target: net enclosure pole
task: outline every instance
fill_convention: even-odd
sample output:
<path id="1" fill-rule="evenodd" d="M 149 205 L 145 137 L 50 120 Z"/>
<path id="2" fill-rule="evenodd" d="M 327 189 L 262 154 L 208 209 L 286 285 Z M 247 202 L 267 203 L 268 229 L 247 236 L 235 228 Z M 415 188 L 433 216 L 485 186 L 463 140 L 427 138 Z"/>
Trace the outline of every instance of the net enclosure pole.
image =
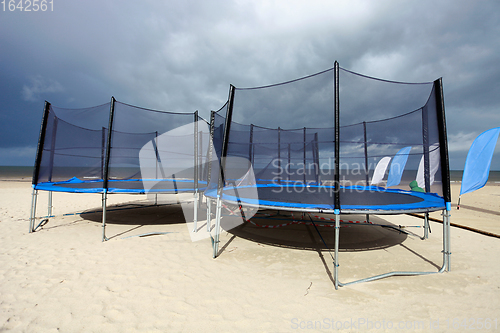
<path id="1" fill-rule="evenodd" d="M 446 270 L 450 271 L 450 254 L 451 256 L 450 248 L 450 232 L 449 213 L 451 210 L 451 196 L 450 181 L 449 164 L 448 149 L 446 123 L 442 79 L 442 77 L 434 81 L 434 90 L 436 101 L 437 120 L 440 145 L 441 169 L 442 177 L 443 195 L 446 205 L 446 210 L 443 217 L 443 224 L 447 226 L 445 231 L 446 237 L 446 249 L 444 250 L 446 257 Z"/>
<path id="2" fill-rule="evenodd" d="M 235 87 L 232 85 L 230 85 L 230 89 L 227 108 L 222 146 L 219 175 L 218 187 L 217 194 L 216 223 L 215 238 L 213 246 L 213 257 L 216 258 L 218 252 L 221 218 L 221 198 L 225 181 L 225 170 L 229 139 L 230 129 L 232 118 L 233 107 L 234 103 Z"/>
<path id="3" fill-rule="evenodd" d="M 101 173 L 100 175 L 102 180 L 103 178 L 104 180 L 104 170 L 105 164 L 106 146 L 106 136 L 107 138 L 106 128 L 104 127 L 102 127 L 101 149 L 101 166 L 100 164 L 101 171 L 100 169 Z"/>
<path id="4" fill-rule="evenodd" d="M 367 132 L 366 123 L 367 122 L 363 121 L 364 142 L 364 150 L 365 174 L 366 186 L 369 186 L 369 172 L 368 155 Z M 368 224 L 369 220 L 369 214 L 366 214 L 366 221 Z"/>
<path id="5" fill-rule="evenodd" d="M 105 162 L 103 183 L 102 204 L 102 210 L 103 208 L 102 217 L 102 229 L 103 227 L 102 236 L 102 241 L 106 241 L 107 239 L 105 232 L 106 222 L 106 217 L 107 195 L 108 190 L 109 168 L 111 148 L 111 144 L 113 128 L 113 124 L 115 107 L 115 98 L 111 97 L 110 111 L 109 116 L 108 135 L 107 139 L 106 148 Z"/>
<path id="6" fill-rule="evenodd" d="M 209 145 L 208 150 L 207 167 L 207 188 L 210 183 L 211 183 L 212 167 L 213 142 L 214 135 L 215 119 L 215 111 L 211 111 L 210 126 Z M 206 195 L 207 205 L 207 232 L 210 232 L 211 218 L 211 199 L 207 196 Z"/>
<path id="7" fill-rule="evenodd" d="M 194 169 L 194 209 L 193 214 L 194 212 L 193 221 L 193 232 L 197 232 L 198 205 L 198 111 L 194 111 L 194 115 Z"/>
<path id="8" fill-rule="evenodd" d="M 198 167 L 197 190 L 198 196 L 199 208 L 201 207 L 202 199 L 202 193 L 200 189 L 200 182 L 203 181 L 204 173 L 205 168 L 206 168 L 205 164 L 203 160 L 203 130 L 199 130 L 198 133 L 198 164 L 197 162 Z M 199 117 L 198 116 L 198 120 L 203 118 Z"/>
<path id="9" fill-rule="evenodd" d="M 334 207 L 336 210 L 340 210 L 340 198 L 339 194 L 340 190 L 340 118 L 340 110 L 339 87 L 339 65 L 337 61 L 335 61 L 334 66 L 334 133 L 335 137 L 334 150 L 335 148 L 334 157 L 335 164 L 334 185 Z"/>
<path id="10" fill-rule="evenodd" d="M 339 63 L 335 60 L 334 67 L 334 133 L 335 137 L 334 148 L 335 149 L 334 156 L 335 165 L 334 184 L 334 201 L 335 223 L 335 240 L 334 263 L 334 274 L 335 288 L 338 289 L 339 283 L 339 276 L 338 272 L 339 262 L 338 253 L 339 249 L 340 227 L 340 198 L 339 194 L 340 190 L 340 116 L 339 85 Z"/>
<path id="11" fill-rule="evenodd" d="M 158 168 L 159 160 L 158 141 L 158 131 L 155 131 L 155 137 L 152 141 L 153 143 L 153 147 L 155 151 L 155 158 L 156 156 L 155 165 L 155 178 L 158 179 Z M 155 206 L 159 205 L 158 204 L 158 195 L 159 194 L 155 193 Z"/>
<path id="12" fill-rule="evenodd" d="M 35 220 L 36 212 L 36 203 L 38 191 L 34 189 L 38 182 L 41 162 L 44 146 L 48 116 L 50 109 L 51 104 L 47 101 L 45 101 L 44 106 L 44 110 L 42 116 L 42 118 L 37 147 L 37 151 L 35 159 L 35 163 L 33 171 L 32 182 L 33 191 L 32 192 L 32 201 L 30 218 L 29 223 L 29 233 L 33 232 Z"/>
<path id="13" fill-rule="evenodd" d="M 288 143 L 288 162 L 286 170 L 287 176 L 287 181 L 290 181 L 290 176 L 291 170 L 290 172 L 291 164 L 291 145 L 292 144 Z"/>
<path id="14" fill-rule="evenodd" d="M 253 165 L 253 157 L 252 159 L 253 153 L 253 137 L 254 125 L 252 124 L 250 124 L 250 133 L 249 142 L 249 170 Z"/>
<path id="15" fill-rule="evenodd" d="M 208 151 L 207 164 L 208 162 L 207 179 L 207 185 L 211 182 L 212 164 L 213 149 L 214 147 L 213 141 L 215 129 L 215 111 L 211 111 L 210 126 L 209 144 Z"/>
<path id="16" fill-rule="evenodd" d="M 319 153 L 318 132 L 314 133 L 314 143 L 313 152 L 315 156 L 313 158 L 313 165 L 315 169 L 316 183 L 318 185 L 320 185 L 320 170 Z"/>
<path id="17" fill-rule="evenodd" d="M 33 172 L 32 185 L 36 185 L 38 182 L 40 167 L 44 146 L 48 116 L 50 110 L 51 104 L 45 100 L 44 108 L 38 142 L 37 148 L 37 152 L 35 162 L 35 166 Z"/>
<path id="18" fill-rule="evenodd" d="M 49 164 L 50 168 L 48 177 L 48 181 L 52 183 L 53 170 L 55 154 L 56 144 L 57 135 L 58 119 L 56 116 L 53 121 L 51 138 L 50 153 Z M 52 191 L 48 191 L 48 205 L 47 216 L 50 217 L 52 216 Z"/>
<path id="19" fill-rule="evenodd" d="M 442 179 L 443 193 L 444 198 L 446 203 L 451 203 L 451 195 L 450 182 L 449 165 L 448 148 L 446 123 L 444 103 L 443 89 L 442 84 L 442 77 L 434 82 L 434 86 L 436 98 L 437 118 L 438 126 L 439 130 L 440 150 Z"/>
<path id="20" fill-rule="evenodd" d="M 115 107 L 115 101 L 116 101 L 114 97 L 111 97 L 110 111 L 109 116 L 108 133 L 106 145 L 106 150 L 104 170 L 103 187 L 106 191 L 108 188 L 109 172 L 109 168 L 111 148 L 111 144 L 113 128 L 114 117 Z"/>
<path id="21" fill-rule="evenodd" d="M 429 111 L 427 107 L 422 107 L 422 138 L 423 148 L 424 174 L 424 189 L 427 193 L 431 191 L 430 186 L 430 168 L 429 145 Z M 424 216 L 424 232 L 423 239 L 428 239 L 429 227 L 428 216 L 429 218 L 429 213 L 425 211 Z"/>
<path id="22" fill-rule="evenodd" d="M 282 180 L 281 163 L 281 139 L 280 135 L 281 133 L 281 129 L 282 128 L 278 127 L 278 133 L 277 131 L 278 136 L 277 140 L 278 156 L 278 170 L 279 174 L 278 183 L 280 183 L 280 185 Z"/>
<path id="23" fill-rule="evenodd" d="M 232 118 L 233 106 L 234 102 L 235 88 L 233 85 L 230 85 L 229 99 L 226 114 L 225 124 L 223 136 L 222 149 L 220 165 L 220 173 L 218 185 L 218 194 L 221 194 L 225 183 L 225 173 L 224 175 L 225 170 L 227 153 L 228 149 L 228 145 L 230 129 Z"/>
<path id="24" fill-rule="evenodd" d="M 49 159 L 49 166 L 50 166 L 48 174 L 48 182 L 52 182 L 53 169 L 54 163 L 56 145 L 57 133 L 58 122 L 58 118 L 54 116 L 54 120 L 52 124 L 52 133 L 50 134 L 46 133 L 46 135 L 50 135 L 51 139 Z M 45 143 L 44 145 L 44 150 L 45 148 Z"/>
<path id="25" fill-rule="evenodd" d="M 303 144 L 302 142 L 303 150 L 303 180 L 304 184 L 307 184 L 306 171 L 307 156 L 306 151 L 307 148 L 306 145 L 307 130 L 305 126 L 303 129 Z"/>

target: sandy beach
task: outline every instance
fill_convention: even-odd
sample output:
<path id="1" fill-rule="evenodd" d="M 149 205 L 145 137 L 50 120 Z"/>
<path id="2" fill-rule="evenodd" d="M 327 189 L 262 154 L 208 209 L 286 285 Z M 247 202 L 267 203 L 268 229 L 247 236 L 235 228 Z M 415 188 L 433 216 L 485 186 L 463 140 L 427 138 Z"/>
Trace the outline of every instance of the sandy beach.
<path id="1" fill-rule="evenodd" d="M 212 259 L 212 247 L 209 238 L 192 242 L 181 208 L 173 195 L 172 204 L 151 207 L 142 195 L 110 195 L 107 234 L 109 241 L 101 242 L 101 195 L 54 193 L 53 202 L 55 216 L 36 232 L 28 233 L 31 192 L 30 181 L 0 181 L 0 331 L 31 332 L 263 332 L 331 331 L 356 332 L 362 331 L 459 332 L 471 330 L 500 331 L 500 268 L 497 257 L 500 246 L 500 238 L 456 227 L 451 230 L 451 271 L 440 274 L 394 277 L 334 289 L 332 259 L 313 226 L 295 225 L 277 229 L 265 229 L 247 223 L 221 235 L 221 251 L 218 259 Z M 377 226 L 354 225 L 341 228 L 339 264 L 340 280 L 345 282 L 387 272 L 412 270 L 437 271 L 442 264 L 442 223 L 431 221 L 430 239 L 420 240 L 422 220 L 409 215 L 373 216 L 372 221 L 383 224 L 408 226 L 409 235 Z M 491 185 L 462 197 L 461 210 L 453 208 L 450 222 L 500 236 L 500 186 Z M 41 192 L 38 202 L 38 217 L 47 213 L 47 193 Z M 333 248 L 333 228 L 319 227 L 328 247 Z M 453 184 L 453 204 L 457 203 L 459 185 Z M 440 219 L 440 213 L 433 213 L 432 218 Z"/>

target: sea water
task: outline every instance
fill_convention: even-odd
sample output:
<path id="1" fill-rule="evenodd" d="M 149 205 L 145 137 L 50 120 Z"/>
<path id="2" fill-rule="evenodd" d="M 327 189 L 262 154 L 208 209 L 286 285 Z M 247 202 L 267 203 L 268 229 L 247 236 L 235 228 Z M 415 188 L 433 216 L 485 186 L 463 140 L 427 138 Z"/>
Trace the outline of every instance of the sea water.
<path id="1" fill-rule="evenodd" d="M 33 173 L 33 167 L 29 166 L 0 166 L 0 179 L 7 180 L 12 180 L 31 181 Z M 463 170 L 450 170 L 450 181 L 453 183 L 460 183 L 462 179 Z M 490 171 L 488 180 L 488 184 L 500 184 L 500 171 Z M 330 173 L 333 174 L 333 172 Z"/>

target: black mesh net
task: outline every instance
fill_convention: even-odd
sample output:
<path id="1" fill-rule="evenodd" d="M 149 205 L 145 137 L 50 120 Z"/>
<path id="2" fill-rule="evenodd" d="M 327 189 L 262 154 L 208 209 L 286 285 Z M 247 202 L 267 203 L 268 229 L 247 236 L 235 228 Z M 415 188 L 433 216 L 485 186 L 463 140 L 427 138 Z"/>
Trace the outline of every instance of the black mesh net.
<path id="1" fill-rule="evenodd" d="M 441 168 L 441 145 L 439 131 L 434 82 L 422 83 L 401 83 L 372 78 L 341 69 L 339 71 L 339 113 L 340 151 L 338 157 L 340 190 L 336 192 L 335 183 L 335 86 L 334 69 L 280 84 L 254 88 L 234 88 L 232 109 L 227 105 L 214 117 L 214 142 L 219 158 L 225 139 L 227 147 L 226 159 L 222 163 L 225 167 L 221 178 L 212 175 L 209 188 L 215 188 L 220 179 L 224 188 L 242 187 L 228 198 L 239 203 L 288 209 L 315 210 L 333 210 L 336 193 L 340 196 L 340 204 L 343 211 L 428 211 L 444 208 Z M 258 188 L 258 198 L 245 198 L 249 184 Z M 230 116 L 232 120 L 225 136 L 225 119 Z"/>
<path id="2" fill-rule="evenodd" d="M 415 84 L 393 82 L 371 78 L 341 69 L 339 80 L 341 89 L 340 96 L 340 156 L 341 184 L 345 186 L 352 185 L 377 185 L 405 190 L 420 189 L 442 195 L 442 190 L 439 148 L 439 135 L 437 123 L 436 100 L 432 82 Z M 383 170 L 383 161 L 375 175 L 378 164 L 384 159 L 389 162 L 387 168 Z"/>
<path id="3" fill-rule="evenodd" d="M 60 190 L 82 189 L 99 191 L 108 188 L 119 192 L 176 191 L 207 188 L 207 194 L 231 186 L 234 200 L 246 199 L 253 205 L 273 205 L 283 209 L 328 210 L 335 208 L 335 199 L 339 198 L 342 211 L 385 210 L 430 210 L 443 207 L 443 190 L 447 185 L 442 180 L 441 159 L 446 146 L 443 126 L 440 122 L 440 92 L 436 93 L 436 82 L 412 84 L 375 79 L 340 68 L 337 82 L 334 68 L 313 75 L 279 84 L 254 88 L 232 88 L 229 102 L 211 116 L 210 126 L 195 113 L 171 113 L 141 108 L 114 101 L 96 107 L 72 110 L 50 106 L 45 117 L 46 125 L 43 129 L 34 182 L 38 189 L 57 189 L 42 188 L 41 184 L 58 184 Z M 335 100 L 337 88 L 339 92 L 339 116 L 336 118 Z M 251 191 L 259 197 L 245 198 L 237 194 Z M 336 143 L 335 121 L 339 122 L 339 139 Z M 335 149 L 337 142 L 341 146 L 338 156 Z M 109 134 L 111 109 L 113 116 Z M 338 165 L 339 175 L 334 173 Z M 242 190 L 245 186 L 254 190 Z"/>
<path id="4" fill-rule="evenodd" d="M 110 102 L 96 107 L 81 109 L 64 109 L 51 106 L 47 116 L 47 123 L 43 140 L 43 145 L 38 178 L 38 182 L 57 182 L 69 180 L 74 177 L 84 180 L 103 180 L 104 165 L 108 132 L 107 128 L 109 120 Z"/>
<path id="5" fill-rule="evenodd" d="M 141 164 L 145 179 L 154 179 L 171 178 L 175 176 L 180 179 L 194 179 L 195 148 L 194 139 L 194 127 L 195 119 L 193 114 L 160 112 L 116 102 L 114 108 L 113 131 L 111 139 L 111 151 L 109 163 L 109 179 L 119 180 L 130 179 L 141 179 Z"/>
<path id="6" fill-rule="evenodd" d="M 34 180 L 38 188 L 43 189 L 66 191 L 99 191 L 106 187 L 105 180 L 107 176 L 107 187 L 113 191 L 139 193 L 150 191 L 193 191 L 206 186 L 208 175 L 206 159 L 208 155 L 209 139 L 209 125 L 195 113 L 175 113 L 152 110 L 129 105 L 115 101 L 112 108 L 110 103 L 88 109 L 62 109 L 51 106 L 48 111 L 44 135 L 41 139 L 42 148 L 38 174 Z M 111 110 L 113 110 L 112 132 L 110 137 L 108 131 Z M 107 156 L 109 138 L 109 159 Z"/>

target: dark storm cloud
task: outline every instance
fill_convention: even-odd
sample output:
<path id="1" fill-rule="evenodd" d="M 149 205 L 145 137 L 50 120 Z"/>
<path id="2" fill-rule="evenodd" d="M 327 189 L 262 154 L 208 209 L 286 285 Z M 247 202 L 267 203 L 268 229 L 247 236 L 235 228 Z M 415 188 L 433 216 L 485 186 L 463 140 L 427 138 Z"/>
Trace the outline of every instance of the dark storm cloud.
<path id="1" fill-rule="evenodd" d="M 36 144 L 43 100 L 47 99 L 55 106 L 74 108 L 103 104 L 113 95 L 122 102 L 156 109 L 191 112 L 198 109 L 203 117 L 208 118 L 210 110 L 218 109 L 227 100 L 229 83 L 239 87 L 261 86 L 294 79 L 330 68 L 335 60 L 344 68 L 371 76 L 397 81 L 427 82 L 443 76 L 450 145 L 450 153 L 455 169 L 463 166 L 466 152 L 474 137 L 486 129 L 500 125 L 498 88 L 500 80 L 499 58 L 500 4 L 494 1 L 334 1 L 142 1 L 108 1 L 66 2 L 54 0 L 54 12 L 23 13 L 6 11 L 0 13 L 0 80 L 1 118 L 0 146 L 7 150 L 0 163 L 9 164 L 9 157 L 14 148 L 33 149 Z M 297 113 L 288 118 L 291 127 L 309 119 L 309 115 Z M 285 117 L 275 114 L 269 114 L 254 121 L 281 121 Z M 497 153 L 493 167 L 500 168 L 499 158 Z"/>

